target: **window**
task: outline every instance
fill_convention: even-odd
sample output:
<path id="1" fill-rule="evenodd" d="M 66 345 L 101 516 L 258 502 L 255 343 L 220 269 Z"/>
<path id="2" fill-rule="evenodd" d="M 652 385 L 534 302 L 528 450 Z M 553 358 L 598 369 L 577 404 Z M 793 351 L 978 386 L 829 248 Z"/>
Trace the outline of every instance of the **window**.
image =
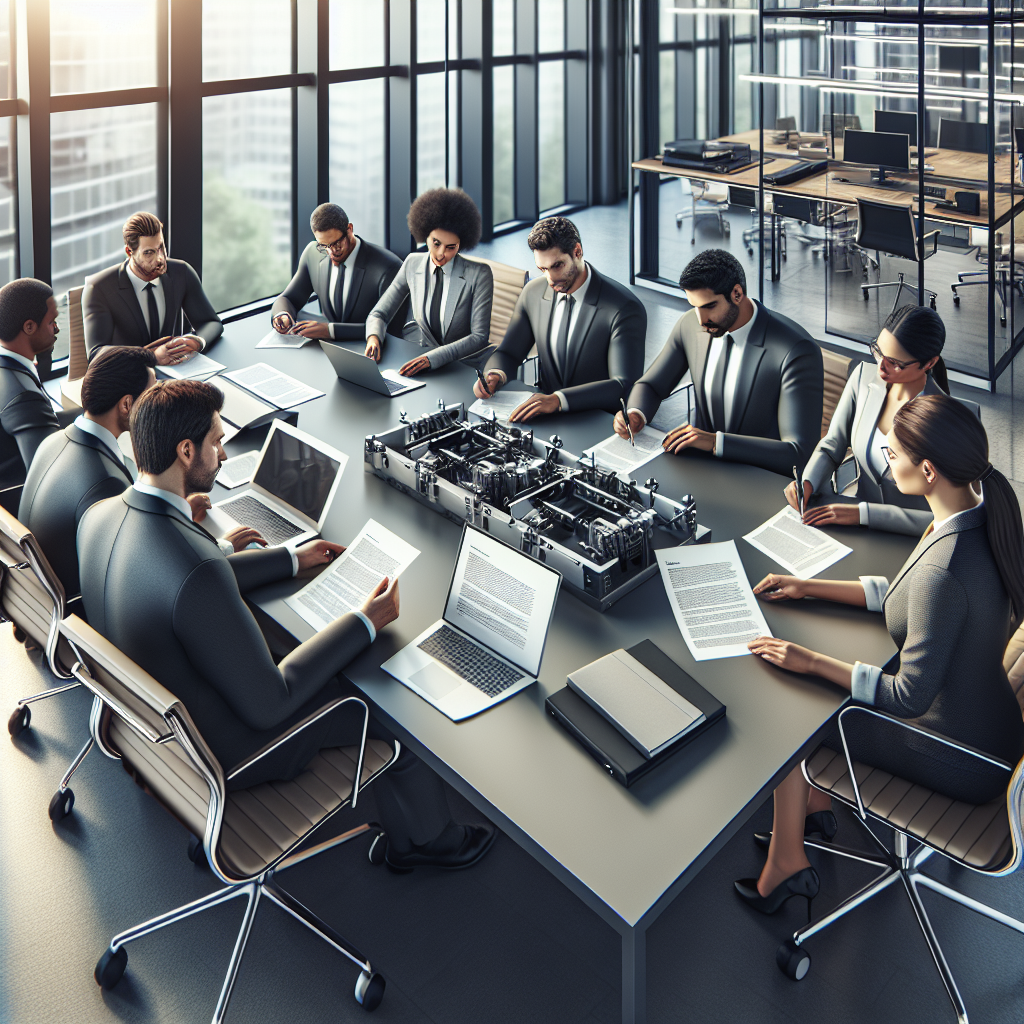
<path id="1" fill-rule="evenodd" d="M 203 81 L 238 79 L 291 73 L 292 68 L 292 6 L 290 0 L 202 0 Z"/>
<path id="2" fill-rule="evenodd" d="M 382 245 L 385 240 L 385 124 L 384 79 L 373 79 L 333 85 L 330 90 L 330 200 L 344 208 L 358 235 Z"/>
<path id="3" fill-rule="evenodd" d="M 514 92 L 513 67 L 495 67 L 493 71 L 494 135 L 493 155 L 494 163 L 493 180 L 494 184 L 493 219 L 495 224 L 511 221 L 515 215 L 514 177 Z"/>

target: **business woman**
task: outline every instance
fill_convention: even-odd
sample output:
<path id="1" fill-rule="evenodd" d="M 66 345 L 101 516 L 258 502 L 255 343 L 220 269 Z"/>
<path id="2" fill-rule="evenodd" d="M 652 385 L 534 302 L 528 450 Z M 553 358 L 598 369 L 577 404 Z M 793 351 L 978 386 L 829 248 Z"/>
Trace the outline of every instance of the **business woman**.
<path id="1" fill-rule="evenodd" d="M 852 447 L 855 462 L 858 504 L 826 504 L 807 509 L 803 521 L 814 526 L 855 525 L 918 536 L 933 519 L 927 504 L 921 496 L 902 494 L 896 486 L 882 448 L 897 412 L 906 402 L 920 394 L 949 393 L 948 381 L 941 354 L 945 339 L 945 328 L 939 315 L 931 308 L 907 305 L 891 313 L 871 349 L 877 365 L 862 363 L 852 372 L 835 411 L 827 435 L 818 443 L 803 472 L 805 503 L 828 487 L 827 482 Z M 784 489 L 790 506 L 799 508 L 795 481 Z M 964 402 L 980 417 L 980 409 L 975 403 Z"/>
<path id="2" fill-rule="evenodd" d="M 1007 638 L 1024 613 L 1024 533 L 1018 501 L 1006 478 L 989 464 L 987 436 L 975 414 L 946 395 L 926 395 L 907 402 L 895 416 L 886 451 L 894 483 L 903 494 L 924 496 L 935 519 L 892 583 L 881 577 L 862 577 L 859 582 L 833 582 L 769 575 L 753 591 L 768 601 L 814 597 L 880 610 L 899 653 L 885 669 L 858 663 L 851 665 L 782 640 L 764 636 L 749 643 L 750 651 L 774 665 L 801 674 L 816 674 L 850 691 L 855 700 L 920 725 L 1013 765 L 1024 754 L 1024 720 L 1002 664 Z M 828 796 L 810 788 L 798 766 L 775 791 L 774 821 L 767 860 L 759 878 L 741 880 L 734 885 L 740 896 L 761 912 L 772 913 L 791 895 L 815 896 L 820 882 L 804 851 L 804 832 L 814 828 L 830 836 L 836 830 Z M 997 797 L 1008 783 L 1006 771 L 961 756 L 873 719 L 848 737 L 853 758 L 958 800 L 979 805 Z M 825 745 L 842 750 L 837 733 Z"/>
<path id="3" fill-rule="evenodd" d="M 366 320 L 366 354 L 379 362 L 387 325 L 407 298 L 418 330 L 417 342 L 429 351 L 405 363 L 398 372 L 409 377 L 475 354 L 483 355 L 488 349 L 493 288 L 492 270 L 485 264 L 468 261 L 460 254 L 475 247 L 481 235 L 481 218 L 474 201 L 460 189 L 435 188 L 422 193 L 413 203 L 406 220 L 417 243 L 426 243 L 427 253 L 411 253 Z"/>

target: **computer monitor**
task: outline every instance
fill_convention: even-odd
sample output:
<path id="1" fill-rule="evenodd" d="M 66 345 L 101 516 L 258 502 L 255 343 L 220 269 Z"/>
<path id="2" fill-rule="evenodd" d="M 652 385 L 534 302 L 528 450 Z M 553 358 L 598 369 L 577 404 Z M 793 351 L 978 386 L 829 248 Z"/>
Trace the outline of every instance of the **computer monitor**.
<path id="1" fill-rule="evenodd" d="M 902 134 L 908 135 L 912 147 L 917 146 L 918 127 L 917 114 L 912 112 L 874 110 L 874 132 L 879 133 Z"/>
<path id="2" fill-rule="evenodd" d="M 1015 147 L 1018 157 L 1024 154 L 1024 128 L 1013 128 Z"/>
<path id="3" fill-rule="evenodd" d="M 909 135 L 900 133 L 866 132 L 847 128 L 844 138 L 843 162 L 867 165 L 878 168 L 877 181 L 884 181 L 885 170 L 910 170 Z"/>
<path id="4" fill-rule="evenodd" d="M 944 118 L 940 118 L 939 123 L 937 144 L 939 148 L 971 153 L 988 153 L 991 143 L 991 135 L 988 124 Z"/>

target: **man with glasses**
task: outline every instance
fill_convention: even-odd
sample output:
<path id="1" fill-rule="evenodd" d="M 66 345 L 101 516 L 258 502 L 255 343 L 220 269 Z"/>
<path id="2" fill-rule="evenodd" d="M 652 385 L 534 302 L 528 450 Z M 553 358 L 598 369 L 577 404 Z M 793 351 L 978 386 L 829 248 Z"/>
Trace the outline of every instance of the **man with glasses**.
<path id="1" fill-rule="evenodd" d="M 323 203 L 315 209 L 309 220 L 314 239 L 303 251 L 294 277 L 272 306 L 272 323 L 277 332 L 298 334 L 311 339 L 364 340 L 366 319 L 380 298 L 387 290 L 403 263 L 396 255 L 357 236 L 345 211 L 335 203 Z M 297 319 L 298 313 L 314 293 L 327 322 Z M 400 331 L 407 317 L 404 305 L 392 320 L 390 329 Z"/>
<path id="2" fill-rule="evenodd" d="M 143 346 L 153 351 L 159 365 L 168 365 L 185 361 L 195 352 L 205 350 L 221 336 L 224 327 L 203 289 L 198 275 L 187 262 L 168 258 L 161 221 L 152 213 L 138 212 L 129 217 L 122 229 L 126 258 L 124 262 L 86 278 L 82 299 L 86 351 L 90 361 L 104 346 Z M 186 318 L 191 332 L 184 332 Z"/>

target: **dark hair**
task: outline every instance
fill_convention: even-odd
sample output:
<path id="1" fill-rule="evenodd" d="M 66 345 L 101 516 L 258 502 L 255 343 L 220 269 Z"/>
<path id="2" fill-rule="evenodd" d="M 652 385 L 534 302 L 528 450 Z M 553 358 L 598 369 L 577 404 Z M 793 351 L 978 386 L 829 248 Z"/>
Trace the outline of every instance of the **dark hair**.
<path id="1" fill-rule="evenodd" d="M 33 278 L 18 278 L 0 288 L 0 341 L 8 343 L 13 342 L 21 332 L 26 321 L 31 321 L 39 325 L 47 315 L 49 298 L 53 296 L 52 288 L 44 282 Z"/>
<path id="2" fill-rule="evenodd" d="M 81 393 L 82 403 L 85 412 L 94 416 L 106 414 L 126 395 L 130 395 L 134 401 L 149 385 L 149 369 L 158 365 L 154 353 L 146 348 L 130 346 L 105 347 L 90 363 L 82 383 Z"/>
<path id="3" fill-rule="evenodd" d="M 533 251 L 544 251 L 556 248 L 565 254 L 572 255 L 577 244 L 581 244 L 580 234 L 575 224 L 567 218 L 556 216 L 543 219 L 537 222 L 531 230 L 527 240 L 528 247 Z"/>
<path id="4" fill-rule="evenodd" d="M 314 209 L 310 217 L 310 229 L 314 232 L 323 232 L 331 230 L 337 230 L 343 233 L 347 232 L 350 223 L 346 212 L 338 205 L 331 203 L 323 203 Z"/>
<path id="5" fill-rule="evenodd" d="M 893 311 L 883 325 L 883 329 L 892 333 L 901 346 L 915 359 L 922 364 L 937 356 L 937 361 L 930 371 L 935 382 L 942 391 L 949 394 L 949 383 L 945 365 L 940 355 L 944 345 L 946 334 L 944 323 L 936 311 L 928 307 L 907 304 Z"/>
<path id="6" fill-rule="evenodd" d="M 981 480 L 987 515 L 987 535 L 997 569 L 1010 599 L 1012 619 L 1015 624 L 1024 616 L 1024 529 L 1017 497 L 1004 475 L 989 464 L 987 435 L 979 419 L 965 405 L 946 395 L 920 395 L 905 404 L 894 417 L 893 431 L 901 446 L 916 466 L 926 459 L 955 486 L 965 486 Z"/>
<path id="7" fill-rule="evenodd" d="M 178 444 L 187 439 L 199 446 L 210 431 L 214 414 L 222 408 L 224 397 L 222 392 L 210 383 L 192 380 L 159 381 L 141 394 L 133 406 L 130 417 L 130 430 L 136 462 L 140 473 L 159 474 L 168 469 L 176 460 Z"/>
<path id="8" fill-rule="evenodd" d="M 745 296 L 747 291 L 744 271 L 738 260 L 729 252 L 719 249 L 709 249 L 699 254 L 688 263 L 680 275 L 679 285 L 682 290 L 695 290 L 706 289 L 729 298 L 736 284 L 740 284 Z"/>
<path id="9" fill-rule="evenodd" d="M 460 252 L 472 250 L 479 242 L 482 230 L 481 216 L 473 199 L 461 189 L 435 188 L 424 192 L 414 200 L 407 216 L 407 223 L 414 238 L 418 244 L 424 243 L 432 230 L 439 229 L 455 234 L 460 240 Z"/>
<path id="10" fill-rule="evenodd" d="M 136 212 L 129 217 L 122 229 L 123 238 L 126 246 L 134 253 L 138 248 L 140 237 L 148 237 L 155 236 L 161 233 L 163 229 L 163 223 L 154 215 L 147 212 Z"/>

